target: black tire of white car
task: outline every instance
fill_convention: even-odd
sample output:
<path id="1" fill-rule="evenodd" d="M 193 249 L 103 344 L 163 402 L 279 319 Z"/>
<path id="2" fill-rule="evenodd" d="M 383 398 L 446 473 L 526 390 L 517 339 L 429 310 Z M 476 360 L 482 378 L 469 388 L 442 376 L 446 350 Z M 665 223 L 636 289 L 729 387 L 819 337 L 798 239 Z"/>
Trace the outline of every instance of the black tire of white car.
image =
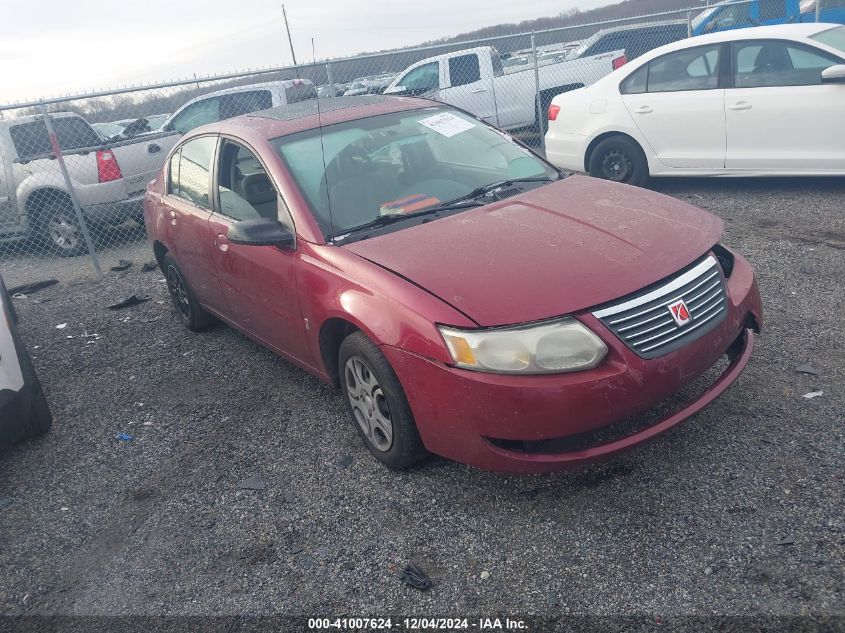
<path id="1" fill-rule="evenodd" d="M 37 376 L 33 363 L 18 333 L 13 329 L 13 339 L 19 353 L 21 368 L 25 383 L 30 391 L 30 409 L 27 416 L 22 422 L 22 431 L 19 436 L 20 440 L 32 439 L 45 434 L 51 429 L 53 421 L 49 406 L 40 381 Z"/>
<path id="2" fill-rule="evenodd" d="M 339 348 L 339 365 L 340 383 L 354 426 L 372 455 L 391 469 L 405 469 L 424 459 L 428 454 L 419 435 L 409 404 L 399 381 L 389 362 L 374 343 L 362 332 L 358 331 L 348 335 Z M 371 433 L 367 433 L 362 426 L 367 424 L 365 411 L 368 403 L 372 412 L 380 410 L 380 417 L 388 419 L 392 430 L 387 443 L 383 433 L 376 436 L 375 424 L 370 424 Z M 349 363 L 356 364 L 371 373 L 362 389 L 350 388 L 352 378 L 347 372 Z M 361 393 L 361 397 L 353 402 L 352 390 Z"/>
<path id="3" fill-rule="evenodd" d="M 195 332 L 200 332 L 208 329 L 217 323 L 216 318 L 210 314 L 199 304 L 184 275 L 173 257 L 168 253 L 163 257 L 162 264 L 169 293 L 178 317 L 186 328 Z"/>
<path id="4" fill-rule="evenodd" d="M 87 249 L 83 233 L 72 204 L 68 200 L 58 199 L 46 203 L 40 208 L 38 221 L 41 235 L 49 244 L 54 251 L 61 256 L 72 257 L 85 253 Z"/>
<path id="5" fill-rule="evenodd" d="M 590 176 L 641 187 L 647 183 L 649 176 L 647 160 L 641 148 L 635 142 L 624 136 L 616 135 L 602 140 L 593 150 L 590 155 L 588 169 Z"/>

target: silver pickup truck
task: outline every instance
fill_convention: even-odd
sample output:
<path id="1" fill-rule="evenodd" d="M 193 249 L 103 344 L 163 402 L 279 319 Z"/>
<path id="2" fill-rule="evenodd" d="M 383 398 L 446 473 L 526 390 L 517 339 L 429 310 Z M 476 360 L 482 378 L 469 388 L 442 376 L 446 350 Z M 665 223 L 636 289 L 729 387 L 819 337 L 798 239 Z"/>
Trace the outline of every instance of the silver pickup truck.
<path id="1" fill-rule="evenodd" d="M 33 236 L 44 241 L 59 255 L 72 256 L 85 252 L 85 245 L 67 187 L 53 152 L 43 117 L 36 115 L 0 121 L 0 239 Z M 179 139 L 180 134 L 172 132 L 151 133 L 122 141 L 107 141 L 82 117 L 74 113 L 64 112 L 50 115 L 74 191 L 87 221 L 94 226 L 109 223 L 116 224 L 128 218 L 141 218 L 144 190 L 147 183 L 161 166 L 168 152 Z"/>

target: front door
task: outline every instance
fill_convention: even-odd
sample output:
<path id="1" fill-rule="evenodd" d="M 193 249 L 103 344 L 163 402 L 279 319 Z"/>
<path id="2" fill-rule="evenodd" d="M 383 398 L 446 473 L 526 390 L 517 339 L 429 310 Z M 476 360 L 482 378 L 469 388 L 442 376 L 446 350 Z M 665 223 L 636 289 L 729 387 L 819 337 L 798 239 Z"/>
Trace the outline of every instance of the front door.
<path id="1" fill-rule="evenodd" d="M 485 76 L 479 63 L 479 56 L 475 53 L 471 53 L 448 58 L 448 70 L 449 74 L 447 87 L 442 90 L 442 101 L 473 113 L 493 125 L 497 124 L 493 95 L 492 77 Z M 487 64 L 483 67 L 487 71 Z"/>
<path id="2" fill-rule="evenodd" d="M 724 90 L 719 87 L 720 44 L 687 49 L 658 57 L 631 75 L 622 85 L 623 101 L 631 117 L 661 162 L 666 166 L 680 168 L 724 168 L 725 154 Z"/>
<path id="3" fill-rule="evenodd" d="M 185 144 L 170 158 L 168 191 L 162 202 L 169 216 L 168 239 L 172 254 L 199 302 L 219 312 L 225 306 L 211 255 L 212 237 L 209 221 L 211 214 L 211 168 L 217 143 L 217 135 L 194 138 Z"/>
<path id="4" fill-rule="evenodd" d="M 251 150 L 225 139 L 221 146 L 218 165 L 217 207 L 209 222 L 214 244 L 214 262 L 228 308 L 227 314 L 236 325 L 255 338 L 284 355 L 308 362 L 308 349 L 296 285 L 296 251 L 269 246 L 247 246 L 230 243 L 227 238 L 228 228 L 236 221 L 263 218 L 278 219 L 294 230 L 289 214 L 263 165 Z"/>
<path id="5" fill-rule="evenodd" d="M 727 138 L 726 167 L 735 169 L 800 171 L 845 169 L 845 84 L 821 84 L 821 74 L 824 69 L 843 62 L 827 52 L 798 43 L 780 40 L 759 40 L 734 43 L 732 47 L 733 63 L 733 87 L 725 91 Z"/>

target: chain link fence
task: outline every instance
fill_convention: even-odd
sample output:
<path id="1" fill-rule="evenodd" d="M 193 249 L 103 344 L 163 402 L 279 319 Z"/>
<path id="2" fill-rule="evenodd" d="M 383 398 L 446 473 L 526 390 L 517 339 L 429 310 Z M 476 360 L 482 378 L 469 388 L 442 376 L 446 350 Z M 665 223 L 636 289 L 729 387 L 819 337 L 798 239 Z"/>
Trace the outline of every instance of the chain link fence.
<path id="1" fill-rule="evenodd" d="M 142 203 L 145 187 L 163 165 L 168 154 L 184 134 L 201 125 L 260 110 L 303 101 L 373 93 L 420 95 L 458 106 L 541 148 L 548 104 L 556 94 L 592 84 L 620 66 L 661 45 L 704 33 L 773 21 L 784 21 L 778 11 L 788 10 L 789 0 L 749 0 L 527 33 L 505 34 L 478 40 L 419 47 L 280 68 L 0 106 L 0 267 L 9 286 L 49 277 L 70 278 L 96 274 L 118 264 L 120 260 L 147 261 L 152 257 L 144 236 Z M 800 0 L 800 9 L 789 21 L 845 21 L 845 0 Z"/>

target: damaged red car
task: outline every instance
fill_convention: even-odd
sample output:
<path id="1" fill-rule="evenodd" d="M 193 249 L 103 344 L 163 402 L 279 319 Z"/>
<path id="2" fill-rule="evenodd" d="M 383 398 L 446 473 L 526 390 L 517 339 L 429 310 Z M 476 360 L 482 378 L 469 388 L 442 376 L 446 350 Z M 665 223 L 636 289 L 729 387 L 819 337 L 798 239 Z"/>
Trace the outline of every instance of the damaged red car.
<path id="1" fill-rule="evenodd" d="M 752 269 L 741 255 L 718 243 L 724 227 L 717 217 L 665 195 L 581 176 L 566 176 L 506 134 L 459 110 L 422 99 L 372 96 L 320 100 L 267 110 L 195 129 L 178 143 L 145 196 L 145 222 L 177 313 L 188 329 L 201 330 L 220 320 L 342 390 L 352 422 L 370 453 L 390 468 L 408 467 L 431 453 L 490 470 L 529 472 L 553 471 L 607 458 L 664 432 L 703 408 L 733 383 L 747 364 L 762 319 L 760 298 Z M 695 396 L 650 422 L 632 427 L 626 421 L 654 408 L 710 374 L 719 361 L 726 366 Z"/>

